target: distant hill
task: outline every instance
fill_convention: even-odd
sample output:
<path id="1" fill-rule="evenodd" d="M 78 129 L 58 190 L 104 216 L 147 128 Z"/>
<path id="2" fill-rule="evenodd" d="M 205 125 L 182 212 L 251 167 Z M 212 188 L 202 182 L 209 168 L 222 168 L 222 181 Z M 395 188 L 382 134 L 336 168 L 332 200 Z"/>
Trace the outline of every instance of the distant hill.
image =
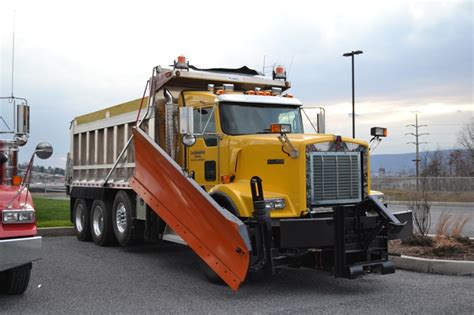
<path id="1" fill-rule="evenodd" d="M 414 162 L 416 155 L 415 153 L 405 153 L 403 154 L 375 154 L 371 156 L 371 172 L 372 176 L 377 176 L 380 168 L 385 168 L 385 175 L 414 175 L 415 171 L 415 162 Z M 440 150 L 445 158 L 449 157 L 449 154 L 454 150 Z M 427 154 L 431 153 L 433 151 L 428 151 L 424 152 L 420 152 L 420 159 Z"/>

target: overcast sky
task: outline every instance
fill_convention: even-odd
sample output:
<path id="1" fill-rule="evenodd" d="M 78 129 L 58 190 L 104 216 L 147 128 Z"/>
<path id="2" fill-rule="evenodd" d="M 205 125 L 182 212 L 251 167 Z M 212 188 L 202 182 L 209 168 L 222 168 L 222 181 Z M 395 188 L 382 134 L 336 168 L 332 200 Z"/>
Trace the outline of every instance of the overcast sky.
<path id="1" fill-rule="evenodd" d="M 410 131 L 405 125 L 414 123 L 414 112 L 418 111 L 420 123 L 428 125 L 423 131 L 431 134 L 423 138 L 423 150 L 456 148 L 456 136 L 461 126 L 473 116 L 473 1 L 307 1 L 189 1 L 0 1 L 0 96 L 8 96 L 11 92 L 11 62 L 13 10 L 16 16 L 15 63 L 14 95 L 27 98 L 31 106 L 32 128 L 31 138 L 21 157 L 25 161 L 37 142 L 50 141 L 55 149 L 55 155 L 45 164 L 64 167 L 66 155 L 69 149 L 69 123 L 75 116 L 140 97 L 154 65 L 169 65 L 178 54 L 185 54 L 193 65 L 200 67 L 238 67 L 245 65 L 261 71 L 265 55 L 267 65 L 282 64 L 288 68 L 293 94 L 307 105 L 317 105 L 326 107 L 328 132 L 351 136 L 351 59 L 342 57 L 343 52 L 362 49 L 365 53 L 356 57 L 356 136 L 368 141 L 370 126 L 384 126 L 389 128 L 389 138 L 384 140 L 375 153 L 402 153 L 414 151 L 414 146 L 405 143 L 414 140 L 404 134 Z M 8 106 L 3 102 L 2 116 L 8 117 Z"/>

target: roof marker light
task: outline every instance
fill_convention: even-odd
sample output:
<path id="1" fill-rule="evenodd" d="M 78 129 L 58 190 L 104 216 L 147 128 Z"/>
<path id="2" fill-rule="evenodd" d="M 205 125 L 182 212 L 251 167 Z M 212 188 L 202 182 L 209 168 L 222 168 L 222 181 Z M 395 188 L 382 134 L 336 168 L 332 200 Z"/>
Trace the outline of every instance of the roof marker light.
<path id="1" fill-rule="evenodd" d="M 179 55 L 181 56 L 178 56 L 176 61 L 174 61 L 174 68 L 177 69 L 185 69 L 189 70 L 189 62 L 187 59 L 184 55 Z"/>
<path id="2" fill-rule="evenodd" d="M 273 71 L 273 79 L 276 80 L 274 79 L 286 80 L 286 71 L 284 67 L 280 65 L 279 65 L 275 67 Z"/>

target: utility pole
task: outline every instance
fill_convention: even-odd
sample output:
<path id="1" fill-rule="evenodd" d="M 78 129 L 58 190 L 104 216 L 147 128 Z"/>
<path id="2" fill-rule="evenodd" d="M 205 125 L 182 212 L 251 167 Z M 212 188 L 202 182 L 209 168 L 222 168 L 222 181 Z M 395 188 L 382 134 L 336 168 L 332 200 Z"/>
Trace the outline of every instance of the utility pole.
<path id="1" fill-rule="evenodd" d="M 419 142 L 419 137 L 426 135 L 429 135 L 429 133 L 419 133 L 419 128 L 428 126 L 426 125 L 419 125 L 418 122 L 418 116 L 416 112 L 415 114 L 415 124 L 410 124 L 405 126 L 408 127 L 414 127 L 415 129 L 415 133 L 407 133 L 404 135 L 411 135 L 415 137 L 415 142 L 407 142 L 407 144 L 415 144 L 416 148 L 416 158 L 412 161 L 416 162 L 416 190 L 418 193 L 419 189 L 419 164 L 420 160 L 419 155 L 419 145 L 422 144 L 427 144 L 427 142 Z"/>

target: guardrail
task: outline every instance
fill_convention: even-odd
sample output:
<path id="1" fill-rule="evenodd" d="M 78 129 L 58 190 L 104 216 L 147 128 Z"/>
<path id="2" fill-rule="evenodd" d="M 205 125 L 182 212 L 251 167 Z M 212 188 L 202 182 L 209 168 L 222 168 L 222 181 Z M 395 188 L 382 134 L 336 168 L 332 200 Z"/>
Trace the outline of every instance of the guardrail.
<path id="1" fill-rule="evenodd" d="M 30 187 L 30 191 L 33 192 L 65 192 L 66 190 L 64 183 L 59 184 L 49 183 L 44 183 L 38 184 L 31 184 Z"/>
<path id="2" fill-rule="evenodd" d="M 420 188 L 423 184 L 426 191 L 435 192 L 474 192 L 474 177 L 419 177 Z M 371 177 L 371 188 L 375 190 L 380 190 L 382 191 L 388 189 L 408 191 L 412 191 L 416 189 L 416 177 L 391 177 L 388 176 L 384 177 Z"/>

